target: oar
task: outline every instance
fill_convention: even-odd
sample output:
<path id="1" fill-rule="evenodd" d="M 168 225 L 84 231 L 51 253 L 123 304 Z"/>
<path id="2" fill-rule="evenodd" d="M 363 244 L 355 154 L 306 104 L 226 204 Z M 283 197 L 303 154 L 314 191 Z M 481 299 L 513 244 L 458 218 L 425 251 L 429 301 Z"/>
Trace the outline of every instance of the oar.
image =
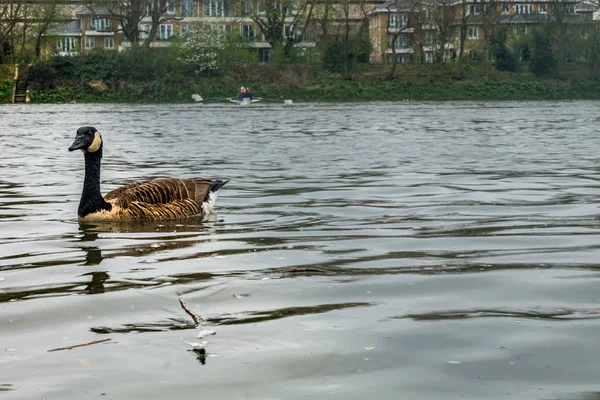
<path id="1" fill-rule="evenodd" d="M 198 103 L 203 102 L 201 103 L 218 102 L 224 102 L 232 100 L 232 98 L 203 98 L 199 95 L 197 94 L 193 94 L 192 97 L 193 100 Z"/>
<path id="2" fill-rule="evenodd" d="M 258 98 L 261 100 L 267 102 L 279 103 L 288 104 L 293 104 L 293 101 L 290 99 L 283 99 L 265 98 Z"/>

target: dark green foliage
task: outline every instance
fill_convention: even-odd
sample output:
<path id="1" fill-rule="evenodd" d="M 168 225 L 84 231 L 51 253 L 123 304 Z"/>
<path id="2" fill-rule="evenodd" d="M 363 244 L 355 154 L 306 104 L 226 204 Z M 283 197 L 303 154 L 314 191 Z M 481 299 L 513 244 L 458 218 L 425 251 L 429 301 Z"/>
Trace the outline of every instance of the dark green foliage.
<path id="1" fill-rule="evenodd" d="M 530 67 L 531 71 L 537 76 L 543 76 L 554 72 L 557 62 L 552 45 L 552 40 L 550 36 L 544 32 L 537 29 L 533 31 L 530 44 L 530 56 L 531 62 Z"/>
<path id="2" fill-rule="evenodd" d="M 512 50 L 507 45 L 507 29 L 504 27 L 500 27 L 492 31 L 492 35 L 490 41 L 493 58 L 495 59 L 495 68 L 500 71 L 518 72 L 519 66 L 518 58 Z"/>
<path id="3" fill-rule="evenodd" d="M 341 40 L 331 43 L 324 49 L 323 60 L 323 64 L 326 69 L 331 72 L 344 72 L 345 65 L 347 66 L 355 61 L 359 63 L 365 63 L 369 61 L 369 55 L 371 51 L 371 42 L 367 31 L 363 35 L 356 34 L 351 34 L 346 44 Z"/>
<path id="4" fill-rule="evenodd" d="M 13 81 L 8 79 L 1 81 L 0 82 L 0 103 L 7 103 L 12 101 L 12 87 Z"/>

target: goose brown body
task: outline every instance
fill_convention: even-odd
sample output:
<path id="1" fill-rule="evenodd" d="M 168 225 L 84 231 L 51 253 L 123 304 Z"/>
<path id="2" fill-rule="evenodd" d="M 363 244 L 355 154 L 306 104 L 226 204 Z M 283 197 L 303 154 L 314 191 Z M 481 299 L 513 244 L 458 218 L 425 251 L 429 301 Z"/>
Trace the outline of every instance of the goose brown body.
<path id="1" fill-rule="evenodd" d="M 97 220 L 118 220 L 137 221 L 173 219 L 204 215 L 202 204 L 209 201 L 210 190 L 214 184 L 212 180 L 201 178 L 178 179 L 174 178 L 162 178 L 150 181 L 137 182 L 115 189 L 104 196 L 104 200 L 112 205 L 112 210 L 101 210 L 80 218 L 88 221 Z"/>
<path id="2" fill-rule="evenodd" d="M 78 130 L 78 136 L 69 150 L 81 149 L 85 152 L 86 172 L 83 190 L 78 212 L 79 219 L 85 221 L 139 221 L 162 220 L 201 216 L 205 216 L 212 212 L 216 198 L 216 192 L 227 182 L 202 178 L 189 178 L 185 179 L 169 178 L 164 178 L 141 182 L 137 182 L 115 189 L 102 198 L 100 191 L 100 160 L 102 156 L 102 140 L 100 134 L 92 127 L 83 127 Z"/>

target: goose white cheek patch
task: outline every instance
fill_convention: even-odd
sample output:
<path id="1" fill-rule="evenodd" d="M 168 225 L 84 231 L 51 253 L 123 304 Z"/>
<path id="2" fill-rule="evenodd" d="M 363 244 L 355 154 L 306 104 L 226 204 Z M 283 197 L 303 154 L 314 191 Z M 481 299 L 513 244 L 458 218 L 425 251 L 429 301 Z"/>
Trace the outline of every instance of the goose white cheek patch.
<path id="1" fill-rule="evenodd" d="M 99 149 L 102 142 L 102 140 L 100 134 L 97 132 L 95 132 L 94 137 L 94 139 L 91 145 L 87 148 L 87 152 L 95 152 Z"/>

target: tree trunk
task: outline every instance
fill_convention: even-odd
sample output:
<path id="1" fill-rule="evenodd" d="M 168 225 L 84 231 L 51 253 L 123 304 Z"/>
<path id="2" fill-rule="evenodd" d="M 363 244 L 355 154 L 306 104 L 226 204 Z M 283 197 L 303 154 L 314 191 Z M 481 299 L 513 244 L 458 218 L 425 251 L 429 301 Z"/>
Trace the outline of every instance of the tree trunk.
<path id="1" fill-rule="evenodd" d="M 456 78 L 460 79 L 464 78 L 463 66 L 464 50 L 466 31 L 467 31 L 466 20 L 461 25 L 460 29 L 459 50 L 457 62 L 456 67 Z"/>
<path id="2" fill-rule="evenodd" d="M 487 79 L 489 76 L 489 69 L 490 47 L 490 35 L 489 22 L 484 20 L 483 32 L 484 30 L 484 37 L 483 60 L 483 77 Z"/>
<path id="3" fill-rule="evenodd" d="M 399 35 L 392 35 L 391 41 L 392 57 L 392 65 L 388 73 L 387 78 L 388 80 L 392 80 L 394 77 L 398 62 L 397 59 L 395 41 Z M 386 62 L 385 58 L 383 61 Z"/>

